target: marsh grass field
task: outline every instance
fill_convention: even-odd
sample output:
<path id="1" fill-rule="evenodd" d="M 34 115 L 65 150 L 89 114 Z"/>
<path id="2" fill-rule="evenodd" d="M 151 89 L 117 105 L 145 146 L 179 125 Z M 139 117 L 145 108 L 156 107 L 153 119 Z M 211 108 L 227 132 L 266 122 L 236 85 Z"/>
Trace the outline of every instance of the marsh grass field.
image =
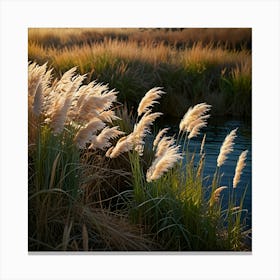
<path id="1" fill-rule="evenodd" d="M 251 121 L 251 29 L 88 29 L 38 29 L 30 28 L 28 34 L 28 191 L 29 251 L 251 251 L 251 230 L 246 223 L 246 210 L 243 206 L 246 188 L 241 197 L 237 195 L 249 150 L 242 151 L 236 160 L 234 175 L 229 185 L 221 185 L 222 172 L 238 138 L 238 127 L 229 131 L 221 145 L 210 181 L 204 174 L 206 154 L 204 147 L 208 135 L 203 132 L 211 116 L 238 117 Z M 178 133 L 173 133 L 167 126 L 161 127 L 160 118 L 178 118 Z M 193 152 L 189 148 L 198 136 L 203 136 L 197 151 Z M 227 204 L 222 203 L 225 192 Z"/>
<path id="2" fill-rule="evenodd" d="M 223 115 L 247 117 L 251 117 L 251 72 L 252 68 L 251 45 L 251 29 L 185 29 L 181 30 L 147 29 L 29 29 L 28 40 L 28 59 L 42 64 L 47 61 L 49 67 L 54 68 L 53 74 L 58 77 L 71 68 L 77 66 L 80 74 L 87 74 L 86 82 L 94 80 L 108 84 L 119 92 L 118 100 L 131 108 L 136 108 L 141 99 L 148 90 L 156 86 L 163 87 L 168 94 L 161 101 L 160 111 L 171 116 L 181 118 L 187 108 L 195 103 L 206 102 L 212 105 L 212 115 Z"/>

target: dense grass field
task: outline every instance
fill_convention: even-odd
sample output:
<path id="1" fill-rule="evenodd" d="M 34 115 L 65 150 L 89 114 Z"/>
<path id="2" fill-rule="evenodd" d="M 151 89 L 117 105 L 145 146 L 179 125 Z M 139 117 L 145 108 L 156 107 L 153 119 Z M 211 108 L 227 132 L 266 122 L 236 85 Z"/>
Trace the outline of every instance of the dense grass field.
<path id="1" fill-rule="evenodd" d="M 204 150 L 205 136 L 199 146 L 199 160 L 197 165 L 194 160 L 196 155 L 188 150 L 189 143 L 201 133 L 212 113 L 213 105 L 205 102 L 184 109 L 184 113 L 178 124 L 179 135 L 171 135 L 167 129 L 155 128 L 155 122 L 162 117 L 164 106 L 160 106 L 163 99 L 175 93 L 156 86 L 141 94 L 142 97 L 133 111 L 119 101 L 127 95 L 117 91 L 109 85 L 91 81 L 94 71 L 87 75 L 80 71 L 82 62 L 77 67 L 64 69 L 72 64 L 72 58 L 80 59 L 84 64 L 83 56 L 76 55 L 72 50 L 90 51 L 90 46 L 63 48 L 48 47 L 46 50 L 40 45 L 40 52 L 44 55 L 54 52 L 42 65 L 30 62 L 28 68 L 28 225 L 29 251 L 251 251 L 249 235 L 251 231 L 246 228 L 243 205 L 244 196 L 237 200 L 236 192 L 239 186 L 248 151 L 244 150 L 236 161 L 235 174 L 230 183 L 226 186 L 220 184 L 222 166 L 227 164 L 227 158 L 234 148 L 234 142 L 239 140 L 237 128 L 229 132 L 221 146 L 212 181 L 207 180 L 203 172 L 207 155 Z M 67 59 L 54 69 L 50 67 L 59 56 L 60 51 Z M 121 53 L 120 42 L 110 41 L 110 46 L 116 44 L 117 53 Z M 222 204 L 223 194 L 227 189 L 227 205 Z M 104 64 L 113 62 L 111 58 L 99 64 L 101 68 Z M 142 58 L 151 59 L 146 49 Z M 29 57 L 36 46 L 31 44 Z M 196 45 L 191 50 L 205 49 Z M 97 46 L 102 54 L 104 46 Z M 208 52 L 213 48 L 207 47 Z M 123 56 L 128 55 L 123 51 Z"/>
<path id="2" fill-rule="evenodd" d="M 69 29 L 29 29 L 28 38 L 28 59 L 42 64 L 48 62 L 49 66 L 54 68 L 54 76 L 59 77 L 70 68 L 76 66 L 81 74 L 87 74 L 87 82 L 94 80 L 108 84 L 119 92 L 118 100 L 131 108 L 136 108 L 144 94 L 151 88 L 156 86 L 163 87 L 169 94 L 162 98 L 160 110 L 167 115 L 180 118 L 184 114 L 185 108 L 200 102 L 207 102 L 213 106 L 212 115 L 225 115 L 251 118 L 251 75 L 252 68 L 251 45 L 251 29 L 128 29 Z"/>

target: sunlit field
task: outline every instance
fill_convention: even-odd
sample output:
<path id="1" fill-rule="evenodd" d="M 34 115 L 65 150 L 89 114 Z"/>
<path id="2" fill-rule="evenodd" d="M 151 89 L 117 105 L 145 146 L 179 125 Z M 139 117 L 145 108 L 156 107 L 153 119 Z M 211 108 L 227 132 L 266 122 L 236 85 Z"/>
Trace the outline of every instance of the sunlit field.
<path id="1" fill-rule="evenodd" d="M 213 144 L 208 132 L 212 118 L 237 118 L 251 125 L 251 29 L 39 29 L 29 29 L 28 40 L 28 207 L 29 251 L 237 251 L 251 251 L 251 236 L 250 211 L 251 171 L 248 167 L 252 147 L 248 144 L 237 145 L 245 137 L 244 128 L 237 126 L 226 128 L 226 134 L 214 136 L 223 138 L 216 148 L 214 159 L 209 163 L 209 147 Z"/>
<path id="2" fill-rule="evenodd" d="M 29 60 L 44 64 L 47 60 L 49 66 L 54 68 L 54 75 L 58 77 L 71 68 L 77 66 L 80 73 L 87 74 L 87 82 L 95 80 L 108 84 L 119 91 L 119 101 L 135 108 L 145 93 L 151 88 L 157 86 L 163 87 L 169 94 L 164 97 L 161 103 L 161 110 L 166 114 L 180 118 L 187 107 L 200 102 L 208 102 L 213 106 L 211 114 L 218 115 L 251 116 L 251 34 L 250 29 L 202 29 L 169 30 L 165 30 L 105 29 L 86 30 L 80 29 L 29 29 Z"/>

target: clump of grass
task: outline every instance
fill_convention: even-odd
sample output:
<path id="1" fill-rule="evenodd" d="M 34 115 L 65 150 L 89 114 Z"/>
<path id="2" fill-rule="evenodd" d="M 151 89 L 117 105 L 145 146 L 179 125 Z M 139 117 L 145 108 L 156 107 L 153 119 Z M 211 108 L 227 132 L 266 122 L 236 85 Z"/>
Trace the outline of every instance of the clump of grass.
<path id="1" fill-rule="evenodd" d="M 201 144 L 200 159 L 197 167 L 194 161 L 195 154 L 189 152 L 186 140 L 191 141 L 207 123 L 211 106 L 205 103 L 198 104 L 187 111 L 179 126 L 181 133 L 177 138 L 166 135 L 168 128 L 160 130 L 150 146 L 147 140 L 155 120 L 163 114 L 152 110 L 154 105 L 164 92 L 158 87 L 148 91 L 140 103 L 135 121 L 130 123 L 128 112 L 117 105 L 117 91 L 108 89 L 108 85 L 96 83 L 82 84 L 86 76 L 76 75 L 76 68 L 72 68 L 62 75 L 61 80 L 51 81 L 51 72 L 45 65 L 41 66 L 30 62 L 28 83 L 29 128 L 29 250 L 203 250 L 243 250 L 242 202 L 244 198 L 238 202 L 234 191 L 239 181 L 245 162 L 246 152 L 242 153 L 238 161 L 232 189 L 229 193 L 228 209 L 222 206 L 221 193 L 227 186 L 219 186 L 219 167 L 224 164 L 228 153 L 232 152 L 236 129 L 227 136 L 223 144 L 218 158 L 217 169 L 210 187 L 204 185 L 203 169 L 205 162 L 205 155 L 203 148 L 205 137 Z M 184 144 L 181 148 L 178 143 L 185 132 Z M 128 131 L 122 131 L 119 127 L 125 127 Z M 119 116 L 125 116 L 126 120 L 121 120 Z M 117 107 L 120 112 L 114 112 Z"/>
<path id="2" fill-rule="evenodd" d="M 114 118 L 103 118 L 105 112 L 111 112 L 111 116 L 115 116 L 112 112 L 112 107 L 115 100 L 116 92 L 108 91 L 108 87 L 95 83 L 85 86 L 81 86 L 82 76 L 74 76 L 75 68 L 65 73 L 60 80 L 51 85 L 49 71 L 46 70 L 46 65 L 40 66 L 32 62 L 29 66 L 29 137 L 29 164 L 29 250 L 142 250 L 150 248 L 151 242 L 141 233 L 141 228 L 135 225 L 130 224 L 126 213 L 121 206 L 126 199 L 125 194 L 111 192 L 112 183 L 116 178 L 125 178 L 126 173 L 116 169 L 111 171 L 109 165 L 99 153 L 112 145 L 112 141 L 124 133 L 115 126 L 109 127 Z M 111 211 L 112 195 L 116 197 L 117 201 L 112 203 L 120 208 L 116 211 Z M 41 98 L 35 98 L 39 93 Z M 41 101 L 38 107 L 37 100 Z M 111 191 L 108 198 L 108 190 Z"/>

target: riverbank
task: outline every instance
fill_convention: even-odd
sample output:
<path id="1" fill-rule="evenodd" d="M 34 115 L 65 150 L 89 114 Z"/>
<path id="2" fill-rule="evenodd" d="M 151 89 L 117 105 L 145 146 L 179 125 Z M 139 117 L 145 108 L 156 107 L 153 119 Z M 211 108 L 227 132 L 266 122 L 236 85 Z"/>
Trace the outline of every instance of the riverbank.
<path id="1" fill-rule="evenodd" d="M 156 127 L 155 121 L 163 115 L 155 109 L 163 94 L 160 88 L 151 88 L 138 105 L 136 118 L 118 107 L 118 94 L 107 86 L 99 84 L 82 84 L 83 78 L 74 68 L 65 73 L 59 81 L 53 80 L 46 65 L 30 64 L 28 70 L 28 209 L 29 251 L 211 251 L 250 251 L 251 247 L 246 242 L 251 232 L 243 215 L 246 200 L 241 177 L 250 148 L 246 145 L 238 150 L 234 149 L 240 133 L 236 124 L 226 129 L 215 148 L 214 158 L 208 167 L 208 136 L 199 139 L 211 116 L 211 105 L 204 103 L 197 104 L 176 124 L 180 131 L 176 136 L 169 127 Z M 227 165 L 231 169 L 230 177 L 224 185 L 220 185 Z M 233 161 L 228 160 L 230 153 L 235 154 Z M 227 193 L 229 199 L 224 203 L 223 197 Z M 204 170 L 210 170 L 210 173 L 204 175 Z M 200 151 L 198 155 L 192 144 Z M 209 175 L 213 178 L 209 182 Z"/>

